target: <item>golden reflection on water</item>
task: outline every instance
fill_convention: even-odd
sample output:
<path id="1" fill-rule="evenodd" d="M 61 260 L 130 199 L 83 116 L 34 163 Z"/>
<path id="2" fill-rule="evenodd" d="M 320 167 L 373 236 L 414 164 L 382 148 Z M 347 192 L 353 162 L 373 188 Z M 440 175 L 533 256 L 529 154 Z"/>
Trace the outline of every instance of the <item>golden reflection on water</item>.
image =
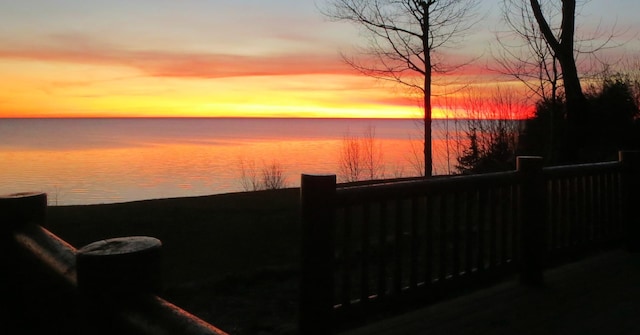
<path id="1" fill-rule="evenodd" d="M 53 147 L 47 145 L 16 148 L 0 145 L 0 194 L 30 191 L 47 191 L 51 205 L 108 203 L 156 198 L 191 196 L 242 191 L 241 174 L 241 161 L 255 166 L 259 173 L 261 168 L 272 163 L 278 164 L 284 172 L 287 187 L 299 186 L 300 174 L 339 174 L 339 162 L 341 149 L 344 141 L 339 135 L 306 137 L 287 135 L 280 138 L 274 136 L 248 138 L 217 136 L 206 137 L 201 134 L 193 137 L 184 136 L 176 138 L 149 137 L 143 141 L 115 142 L 111 145 L 68 145 Z M 412 161 L 417 156 L 422 155 L 422 143 L 401 134 L 397 136 L 381 136 L 376 139 L 383 156 L 385 177 L 414 176 L 418 173 Z M 446 141 L 442 138 L 434 139 L 435 171 L 439 174 L 447 174 L 455 164 L 447 164 L 447 152 Z M 450 161 L 455 162 L 455 148 L 449 147 Z"/>

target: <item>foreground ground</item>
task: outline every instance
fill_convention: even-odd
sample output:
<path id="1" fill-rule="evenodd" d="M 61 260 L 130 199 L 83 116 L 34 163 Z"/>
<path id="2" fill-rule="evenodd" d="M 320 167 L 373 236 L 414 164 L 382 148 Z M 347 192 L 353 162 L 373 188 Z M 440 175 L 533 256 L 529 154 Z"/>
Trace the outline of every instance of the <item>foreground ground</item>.
<path id="1" fill-rule="evenodd" d="M 103 205 L 49 207 L 46 226 L 53 232 L 77 247 L 99 240 L 113 237 L 143 235 L 159 238 L 163 242 L 164 276 L 165 288 L 164 297 L 231 334 L 289 334 L 295 332 L 299 253 L 299 189 L 285 189 L 272 191 L 227 194 L 201 197 L 165 199 Z"/>

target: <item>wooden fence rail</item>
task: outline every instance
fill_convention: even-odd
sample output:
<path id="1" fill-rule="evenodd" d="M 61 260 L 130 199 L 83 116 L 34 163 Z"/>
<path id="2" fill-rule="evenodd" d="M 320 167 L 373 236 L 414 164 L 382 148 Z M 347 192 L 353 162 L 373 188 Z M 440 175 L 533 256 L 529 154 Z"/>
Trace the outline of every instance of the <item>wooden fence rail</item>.
<path id="1" fill-rule="evenodd" d="M 160 241 L 150 237 L 126 237 L 99 241 L 77 249 L 39 225 L 45 220 L 47 202 L 45 193 L 26 193 L 0 197 L 0 214 L 2 218 L 0 249 L 3 264 L 6 270 L 1 274 L 2 316 L 0 333 L 113 334 L 153 334 L 222 335 L 226 333 L 157 296 L 160 286 Z"/>
<path id="2" fill-rule="evenodd" d="M 543 269 L 597 249 L 618 243 L 634 228 L 637 234 L 626 243 L 633 247 L 638 233 L 638 219 L 631 216 L 632 200 L 638 198 L 638 179 L 639 173 L 638 152 L 621 152 L 619 162 L 543 168 L 541 157 L 518 157 L 516 171 L 480 175 L 446 177 L 337 188 L 335 176 L 302 175 L 301 194 L 303 237 L 300 330 L 302 334 L 329 334 L 353 322 L 381 311 L 405 308 L 416 303 L 428 303 L 457 292 L 490 282 L 509 274 L 519 274 L 523 284 L 538 285 L 543 282 Z"/>

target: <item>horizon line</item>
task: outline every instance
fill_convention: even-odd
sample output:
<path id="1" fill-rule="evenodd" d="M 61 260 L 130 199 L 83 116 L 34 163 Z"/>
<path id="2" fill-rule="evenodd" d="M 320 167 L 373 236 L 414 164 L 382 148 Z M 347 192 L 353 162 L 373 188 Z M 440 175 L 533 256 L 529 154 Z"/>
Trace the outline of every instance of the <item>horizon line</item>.
<path id="1" fill-rule="evenodd" d="M 410 120 L 423 121 L 424 117 L 341 117 L 301 116 L 18 116 L 0 116 L 0 120 L 4 119 L 8 120 L 13 119 L 17 120 L 58 119 L 62 120 L 67 119 L 71 120 L 76 119 L 98 120 L 103 119 L 275 119 L 292 119 L 325 120 L 338 120 L 342 119 L 347 120 Z M 432 120 L 475 120 L 475 118 L 466 117 L 458 118 L 453 117 L 449 118 L 445 117 L 433 117 Z M 531 117 L 524 117 L 522 118 L 512 118 L 508 120 L 526 120 Z M 498 118 L 482 118 L 482 120 L 505 120 Z"/>

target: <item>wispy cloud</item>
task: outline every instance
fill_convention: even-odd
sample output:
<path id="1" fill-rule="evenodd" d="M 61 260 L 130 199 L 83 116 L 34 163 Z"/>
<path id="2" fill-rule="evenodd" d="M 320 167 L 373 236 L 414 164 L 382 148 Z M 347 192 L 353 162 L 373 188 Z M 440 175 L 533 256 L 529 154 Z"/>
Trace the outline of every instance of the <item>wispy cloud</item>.
<path id="1" fill-rule="evenodd" d="M 279 55 L 241 55 L 214 53 L 169 51 L 159 50 L 132 50 L 111 45 L 97 43 L 81 36 L 56 35 L 51 37 L 47 43 L 36 45 L 10 45 L 6 44 L 0 47 L 0 59 L 4 58 L 34 60 L 40 61 L 123 66 L 134 68 L 150 76 L 166 77 L 213 78 L 253 76 L 265 76 L 319 74 L 342 74 L 350 71 L 341 61 L 337 55 L 329 55 L 297 53 L 286 53 Z"/>

